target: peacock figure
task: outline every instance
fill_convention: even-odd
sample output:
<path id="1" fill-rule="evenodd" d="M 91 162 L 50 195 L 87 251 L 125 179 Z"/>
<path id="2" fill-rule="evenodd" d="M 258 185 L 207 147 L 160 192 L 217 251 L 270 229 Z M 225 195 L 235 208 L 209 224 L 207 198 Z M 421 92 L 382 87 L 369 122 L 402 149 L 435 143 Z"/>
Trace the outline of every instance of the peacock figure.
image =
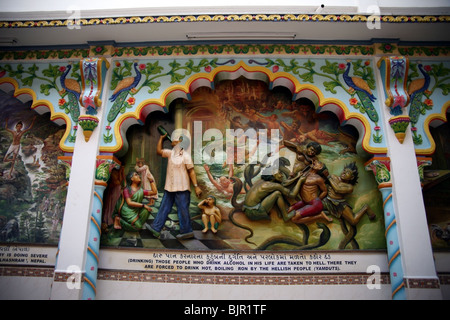
<path id="1" fill-rule="evenodd" d="M 136 87 L 140 81 L 142 76 L 138 68 L 138 64 L 134 62 L 133 66 L 136 73 L 135 77 L 128 77 L 121 80 L 117 85 L 112 95 L 109 100 L 114 103 L 111 108 L 107 118 L 108 122 L 113 122 L 122 108 L 123 105 L 129 93 L 132 92 L 132 93 L 136 92 Z"/>
<path id="2" fill-rule="evenodd" d="M 343 75 L 344 82 L 356 93 L 359 99 L 367 114 L 372 121 L 376 123 L 379 119 L 378 114 L 375 109 L 372 102 L 373 102 L 377 99 L 373 94 L 367 82 L 363 78 L 353 76 L 349 76 L 350 66 L 351 66 L 350 62 L 347 62 L 347 67 Z"/>
<path id="3" fill-rule="evenodd" d="M 63 89 L 59 92 L 62 97 L 66 92 L 68 99 L 68 103 L 71 117 L 74 122 L 77 122 L 80 115 L 79 100 L 81 92 L 81 87 L 78 81 L 74 79 L 66 78 L 71 69 L 73 65 L 69 64 L 64 72 L 60 78 L 60 82 Z"/>
<path id="4" fill-rule="evenodd" d="M 411 102 L 409 114 L 412 124 L 416 124 L 421 113 L 422 105 L 422 101 L 423 93 L 428 89 L 430 82 L 430 77 L 426 71 L 423 68 L 422 64 L 419 64 L 418 67 L 424 78 L 415 79 L 411 81 L 408 87 L 408 93 L 410 96 L 410 102 Z"/>

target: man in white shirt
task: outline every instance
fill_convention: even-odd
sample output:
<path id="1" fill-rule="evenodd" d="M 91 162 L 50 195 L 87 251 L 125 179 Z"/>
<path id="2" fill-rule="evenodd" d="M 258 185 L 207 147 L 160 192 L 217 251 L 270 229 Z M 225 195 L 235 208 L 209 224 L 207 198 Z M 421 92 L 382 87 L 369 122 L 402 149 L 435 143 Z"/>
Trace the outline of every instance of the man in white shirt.
<path id="1" fill-rule="evenodd" d="M 190 142 L 186 136 L 181 135 L 180 138 L 172 140 L 172 150 L 162 148 L 163 142 L 167 134 L 160 136 L 157 146 L 157 154 L 168 159 L 168 166 L 167 166 L 165 187 L 164 193 L 159 210 L 151 226 L 146 224 L 147 229 L 151 231 L 154 236 L 158 238 L 163 227 L 172 208 L 174 203 L 177 207 L 180 226 L 180 234 L 176 236 L 179 239 L 186 239 L 194 237 L 191 224 L 189 212 L 190 198 L 190 182 L 194 185 L 197 197 L 200 197 L 202 191 L 198 185 L 193 163 L 191 156 L 188 151 Z"/>

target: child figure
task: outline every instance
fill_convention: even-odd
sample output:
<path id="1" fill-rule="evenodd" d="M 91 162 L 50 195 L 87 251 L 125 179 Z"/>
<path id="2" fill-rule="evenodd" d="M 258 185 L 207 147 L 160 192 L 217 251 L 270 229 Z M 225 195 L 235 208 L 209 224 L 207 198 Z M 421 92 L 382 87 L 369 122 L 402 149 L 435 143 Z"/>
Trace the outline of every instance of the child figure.
<path id="1" fill-rule="evenodd" d="M 148 166 L 144 164 L 144 160 L 145 159 L 141 158 L 142 159 L 136 158 L 136 164 L 135 168 L 136 172 L 138 172 L 141 177 L 142 184 L 142 188 L 145 190 L 156 190 L 156 183 L 154 178 Z M 158 199 L 158 195 L 156 192 L 156 195 L 150 196 L 150 199 Z M 150 203 L 151 206 L 154 203 Z"/>
<path id="2" fill-rule="evenodd" d="M 209 196 L 198 204 L 198 206 L 202 211 L 202 221 L 205 227 L 201 232 L 206 233 L 208 230 L 208 223 L 212 224 L 211 225 L 211 230 L 213 233 L 217 233 L 217 229 L 215 228 L 215 224 L 217 223 L 221 223 L 222 219 L 220 210 L 219 209 L 216 205 L 216 200 L 214 196 L 209 195 Z"/>

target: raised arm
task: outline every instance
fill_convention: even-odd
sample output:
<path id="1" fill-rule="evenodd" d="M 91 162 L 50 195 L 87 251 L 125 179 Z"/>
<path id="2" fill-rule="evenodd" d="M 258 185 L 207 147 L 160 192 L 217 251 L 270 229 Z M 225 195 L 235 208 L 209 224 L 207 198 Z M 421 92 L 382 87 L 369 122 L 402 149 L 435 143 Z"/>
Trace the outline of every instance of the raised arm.
<path id="1" fill-rule="evenodd" d="M 156 151 L 158 155 L 162 156 L 163 144 L 164 138 L 168 135 L 166 134 L 162 136 L 161 135 L 157 144 L 157 149 Z"/>
<path id="2" fill-rule="evenodd" d="M 36 116 L 35 116 L 32 121 L 29 127 L 25 130 L 24 129 L 25 132 L 31 130 L 33 126 L 36 119 Z"/>
<path id="3" fill-rule="evenodd" d="M 214 178 L 210 172 L 209 167 L 207 164 L 204 164 L 204 168 L 210 181 L 218 190 L 223 191 L 222 187 L 221 186 Z"/>
<path id="4" fill-rule="evenodd" d="M 14 133 L 14 131 L 8 128 L 8 119 L 5 119 L 5 130 L 6 130 L 11 133 Z"/>

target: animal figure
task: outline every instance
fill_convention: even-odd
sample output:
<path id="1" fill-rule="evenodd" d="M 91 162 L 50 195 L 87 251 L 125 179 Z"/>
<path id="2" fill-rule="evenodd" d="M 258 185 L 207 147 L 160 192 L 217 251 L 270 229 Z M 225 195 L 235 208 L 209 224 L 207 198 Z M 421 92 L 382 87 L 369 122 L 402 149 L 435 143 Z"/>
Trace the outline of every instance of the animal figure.
<path id="1" fill-rule="evenodd" d="M 66 68 L 65 72 L 61 75 L 60 80 L 61 85 L 63 89 L 59 93 L 62 95 L 67 92 L 68 102 L 71 117 L 74 122 L 77 122 L 80 115 L 79 102 L 81 91 L 81 87 L 78 81 L 71 79 L 66 78 L 72 67 L 70 63 Z"/>
<path id="2" fill-rule="evenodd" d="M 354 77 L 349 76 L 350 66 L 350 62 L 347 63 L 347 68 L 344 73 L 343 76 L 344 81 L 351 89 L 355 91 L 358 96 L 361 103 L 370 119 L 374 122 L 378 122 L 378 115 L 372 103 L 376 100 L 376 99 L 366 81 L 361 78 L 352 76 Z"/>
<path id="3" fill-rule="evenodd" d="M 265 250 L 274 245 L 281 244 L 296 246 L 298 249 L 307 250 L 320 247 L 327 243 L 330 238 L 331 233 L 327 226 L 319 222 L 317 225 L 319 229 L 323 229 L 319 240 L 314 243 L 308 243 L 309 241 L 310 229 L 304 224 L 297 224 L 303 234 L 303 238 L 302 240 L 284 236 L 275 236 L 268 239 L 258 246 L 257 247 L 258 250 Z M 245 241 L 256 246 L 256 243 L 247 240 L 252 237 L 254 233 L 252 228 L 236 221 L 234 215 L 238 213 L 246 215 L 249 220 L 255 220 L 244 213 L 244 205 L 245 201 L 240 203 L 237 202 L 237 197 L 243 185 L 242 181 L 236 177 L 230 177 L 234 181 L 233 190 L 234 190 L 231 202 L 234 208 L 229 215 L 229 220 L 237 227 L 247 230 L 250 234 L 245 237 Z M 251 187 L 253 188 L 258 188 L 257 184 L 265 183 L 261 180 Z M 273 207 L 274 210 L 279 211 L 279 209 Z M 280 172 L 285 175 L 280 167 Z"/>
<path id="4" fill-rule="evenodd" d="M 121 109 L 127 97 L 130 92 L 136 92 L 135 86 L 136 87 L 140 81 L 142 76 L 138 68 L 137 62 L 133 66 L 136 73 L 135 77 L 128 77 L 121 80 L 117 85 L 112 95 L 109 100 L 114 103 L 112 106 L 110 111 L 106 119 L 110 122 L 114 121 Z"/>
<path id="5" fill-rule="evenodd" d="M 408 93 L 410 97 L 411 104 L 409 114 L 412 123 L 417 123 L 419 117 L 421 113 L 420 110 L 421 110 L 422 102 L 421 102 L 423 95 L 424 91 L 427 90 L 430 83 L 430 77 L 427 72 L 423 71 L 422 64 L 419 64 L 418 67 L 421 73 L 423 74 L 424 78 L 416 79 L 411 82 L 408 87 Z"/>
<path id="6" fill-rule="evenodd" d="M 128 77 L 121 80 L 116 87 L 114 91 L 112 96 L 110 97 L 110 101 L 114 101 L 120 96 L 122 92 L 127 92 L 135 88 L 139 82 L 141 78 L 141 74 L 137 66 L 137 63 L 134 63 L 133 66 L 137 75 L 134 77 Z"/>
<path id="7" fill-rule="evenodd" d="M 366 81 L 361 78 L 352 76 L 354 77 L 349 76 L 350 64 L 351 66 L 350 62 L 347 62 L 347 68 L 343 75 L 344 80 L 347 85 L 352 88 L 358 92 L 365 93 L 363 94 L 367 95 L 370 100 L 370 101 L 374 102 L 376 99 L 372 93 L 372 92 L 369 86 Z"/>

